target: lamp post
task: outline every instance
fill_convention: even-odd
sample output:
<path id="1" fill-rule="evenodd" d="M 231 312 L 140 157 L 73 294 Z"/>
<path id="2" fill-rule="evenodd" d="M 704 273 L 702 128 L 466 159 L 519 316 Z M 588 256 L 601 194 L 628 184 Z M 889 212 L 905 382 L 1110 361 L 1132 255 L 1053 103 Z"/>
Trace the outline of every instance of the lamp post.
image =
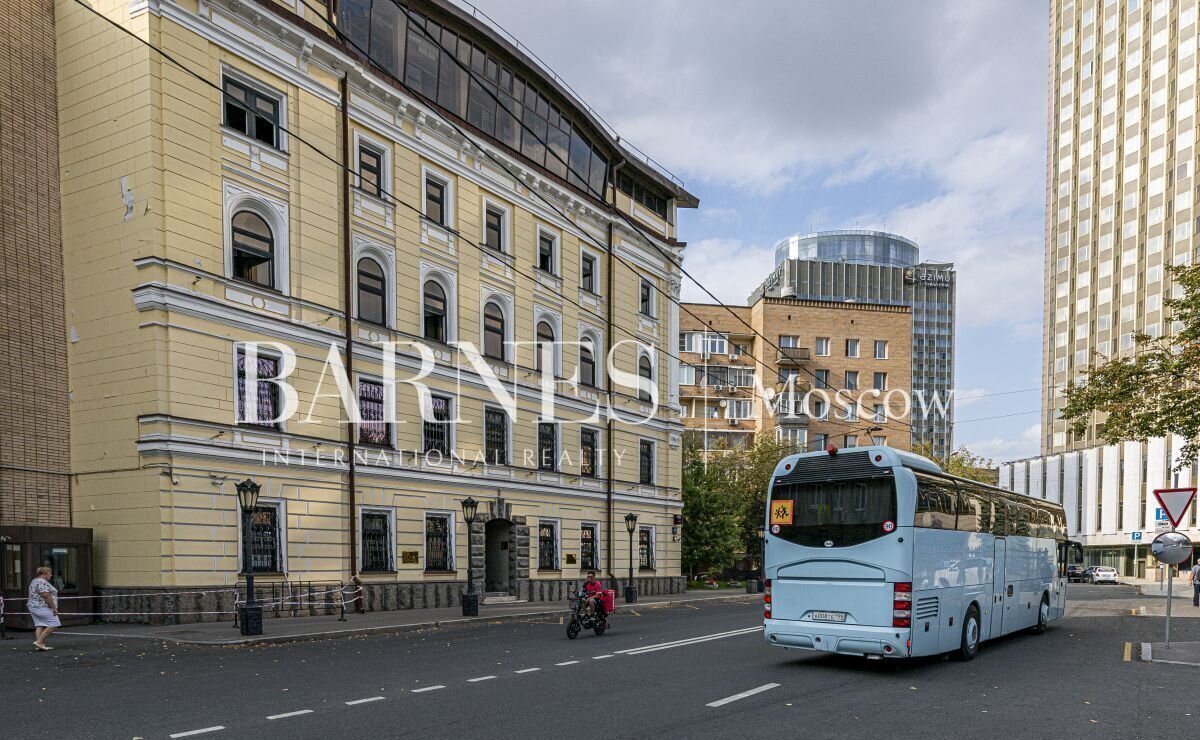
<path id="1" fill-rule="evenodd" d="M 466 617 L 477 616 L 479 612 L 479 595 L 474 591 L 473 580 L 473 540 L 472 527 L 477 511 L 478 502 L 469 496 L 461 502 L 463 515 L 467 528 L 468 543 L 467 560 L 467 591 L 462 597 L 462 615 Z"/>
<path id="2" fill-rule="evenodd" d="M 633 536 L 637 526 L 637 515 L 631 512 L 626 515 L 624 519 L 629 537 L 629 575 L 627 584 L 625 590 L 625 603 L 636 603 L 637 599 L 637 590 L 634 584 L 633 565 L 634 561 Z"/>
<path id="3" fill-rule="evenodd" d="M 236 484 L 236 488 L 239 504 L 242 514 L 243 566 L 246 577 L 246 596 L 244 604 L 240 609 L 240 631 L 243 636 L 262 635 L 262 608 L 255 603 L 254 581 L 251 545 L 251 517 L 257 505 L 261 485 L 249 478 Z"/>
<path id="4" fill-rule="evenodd" d="M 760 523 L 757 528 L 757 533 L 759 546 L 759 571 L 758 586 L 760 591 L 762 590 L 763 582 L 765 575 L 765 543 L 766 529 L 764 524 Z"/>

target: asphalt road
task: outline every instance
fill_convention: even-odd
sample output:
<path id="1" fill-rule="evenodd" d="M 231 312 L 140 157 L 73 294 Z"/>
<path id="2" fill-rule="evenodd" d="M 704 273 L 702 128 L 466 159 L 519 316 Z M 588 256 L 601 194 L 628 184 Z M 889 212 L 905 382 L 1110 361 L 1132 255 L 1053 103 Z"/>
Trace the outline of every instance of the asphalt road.
<path id="1" fill-rule="evenodd" d="M 969 664 L 940 659 L 871 662 L 769 647 L 760 637 L 761 609 L 757 603 L 728 602 L 617 612 L 610 633 L 569 641 L 557 618 L 255 647 L 215 648 L 62 636 L 53 653 L 34 653 L 26 641 L 0 643 L 0 738 L 213 738 L 439 737 L 534 738 L 563 736 L 716 738 L 779 737 L 849 738 L 1040 737 L 1156 738 L 1194 731 L 1200 719 L 1195 682 L 1200 667 L 1140 662 L 1138 644 L 1161 639 L 1162 619 L 1137 615 L 1139 604 L 1153 603 L 1125 587 L 1071 585 L 1071 613 L 1042 636 L 1020 635 L 987 644 Z M 1189 606 L 1173 628 L 1173 640 L 1200 640 L 1200 623 Z"/>

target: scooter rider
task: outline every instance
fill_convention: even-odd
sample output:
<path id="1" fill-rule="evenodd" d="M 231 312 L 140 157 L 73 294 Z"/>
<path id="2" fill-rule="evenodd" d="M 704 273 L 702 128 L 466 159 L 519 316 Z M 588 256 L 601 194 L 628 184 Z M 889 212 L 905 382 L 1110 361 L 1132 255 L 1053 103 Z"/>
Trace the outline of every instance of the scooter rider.
<path id="1" fill-rule="evenodd" d="M 597 579 L 594 571 L 587 572 L 587 580 L 583 585 L 583 589 L 587 605 L 586 612 L 589 614 L 595 613 L 604 614 L 604 608 L 602 596 L 604 588 L 602 583 Z"/>

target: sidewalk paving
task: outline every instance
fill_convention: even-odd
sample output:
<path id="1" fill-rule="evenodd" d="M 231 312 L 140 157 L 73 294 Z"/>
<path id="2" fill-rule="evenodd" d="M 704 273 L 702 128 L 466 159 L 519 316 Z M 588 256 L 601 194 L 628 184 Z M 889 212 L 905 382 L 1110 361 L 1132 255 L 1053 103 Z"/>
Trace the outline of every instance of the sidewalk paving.
<path id="1" fill-rule="evenodd" d="M 1200 667 L 1200 642 L 1173 642 L 1169 648 L 1163 642 L 1147 643 L 1141 643 L 1141 661 L 1161 663 L 1196 666 Z"/>
<path id="2" fill-rule="evenodd" d="M 90 637 L 157 640 L 181 644 L 219 646 L 286 642 L 343 636 L 415 630 L 458 624 L 497 623 L 532 617 L 559 617 L 569 612 L 568 601 L 553 602 L 524 602 L 488 605 L 481 604 L 479 617 L 462 617 L 461 607 L 377 611 L 361 614 L 347 613 L 345 621 L 338 621 L 338 616 L 323 616 L 263 619 L 263 636 L 243 637 L 231 621 L 157 626 L 122 624 L 98 624 L 62 629 L 53 638 Z M 618 598 L 615 614 L 619 617 L 623 611 L 656 608 L 697 602 L 735 600 L 750 601 L 762 599 L 762 595 L 731 591 L 693 592 L 661 596 L 642 596 L 635 604 L 625 604 Z"/>

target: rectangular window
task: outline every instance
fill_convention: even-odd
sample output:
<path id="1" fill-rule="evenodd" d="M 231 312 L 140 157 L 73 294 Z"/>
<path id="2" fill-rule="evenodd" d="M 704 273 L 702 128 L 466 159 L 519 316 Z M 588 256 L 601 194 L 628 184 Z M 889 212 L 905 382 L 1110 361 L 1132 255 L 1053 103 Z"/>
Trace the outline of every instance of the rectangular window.
<path id="1" fill-rule="evenodd" d="M 503 409 L 487 407 L 485 411 L 485 457 L 487 464 L 500 465 L 505 465 L 509 463 L 508 437 L 508 416 Z"/>
<path id="2" fill-rule="evenodd" d="M 436 451 L 444 457 L 449 457 L 451 449 L 451 398 L 431 394 L 430 399 L 430 406 L 423 421 L 423 448 L 426 453 Z"/>
<path id="3" fill-rule="evenodd" d="M 581 256 L 581 276 L 580 280 L 582 289 L 593 294 L 598 294 L 596 275 L 596 257 L 586 253 Z"/>
<path id="4" fill-rule="evenodd" d="M 279 148 L 280 100 L 275 96 L 264 93 L 229 77 L 223 79 L 224 125 L 272 147 Z"/>
<path id="5" fill-rule="evenodd" d="M 875 372 L 873 375 L 873 389 L 878 390 L 887 390 L 887 372 Z"/>
<path id="6" fill-rule="evenodd" d="M 886 422 L 886 410 L 884 405 L 880 404 L 876 404 L 874 407 L 873 421 L 877 423 Z"/>
<path id="7" fill-rule="evenodd" d="M 887 441 L 885 436 L 872 436 L 872 444 L 876 446 L 887 446 Z"/>
<path id="8" fill-rule="evenodd" d="M 830 337 L 817 337 L 815 341 L 815 354 L 818 356 L 828 356 L 830 353 Z"/>
<path id="9" fill-rule="evenodd" d="M 246 385 L 246 356 L 240 350 L 237 357 L 237 381 L 238 423 L 275 429 L 279 428 L 279 423 L 270 421 L 280 415 L 279 385 L 263 379 L 276 376 L 278 372 L 278 358 L 259 355 L 256 362 L 257 375 L 259 379 L 256 384 L 256 396 L 254 400 L 254 414 L 249 413 L 248 406 L 249 402 Z M 249 419 L 254 415 L 254 420 Z"/>
<path id="10" fill-rule="evenodd" d="M 359 145 L 359 187 L 364 191 L 377 196 L 381 195 L 383 191 L 383 154 L 365 145 Z"/>
<path id="11" fill-rule="evenodd" d="M 495 251 L 500 252 L 504 252 L 504 225 L 505 215 L 502 210 L 490 206 L 485 209 L 485 246 Z"/>
<path id="12" fill-rule="evenodd" d="M 22 546 L 18 544 L 5 544 L 3 554 L 3 583 L 2 588 L 6 590 L 22 590 L 23 584 Z"/>
<path id="13" fill-rule="evenodd" d="M 584 477 L 595 478 L 597 474 L 597 445 L 598 431 L 581 427 L 580 434 L 580 474 Z"/>
<path id="14" fill-rule="evenodd" d="M 538 469 L 549 471 L 556 471 L 558 459 L 557 448 L 557 425 L 553 423 L 543 423 L 538 423 Z"/>
<path id="15" fill-rule="evenodd" d="M 859 355 L 859 339 L 847 339 L 845 350 L 846 357 L 853 358 L 857 358 Z"/>
<path id="16" fill-rule="evenodd" d="M 680 370 L 679 383 L 681 385 L 696 385 L 696 367 L 691 365 L 681 365 L 679 369 Z"/>
<path id="17" fill-rule="evenodd" d="M 254 573 L 282 573 L 282 554 L 280 524 L 280 508 L 278 503 L 260 503 L 249 515 L 250 563 Z M 245 563 L 242 570 L 245 572 Z"/>
<path id="18" fill-rule="evenodd" d="M 644 526 L 639 529 L 638 538 L 638 546 L 639 568 L 643 570 L 649 570 L 654 569 L 655 565 L 654 538 L 654 531 L 653 527 Z"/>
<path id="19" fill-rule="evenodd" d="M 874 345 L 874 359 L 888 359 L 888 340 L 875 340 Z"/>
<path id="20" fill-rule="evenodd" d="M 655 446 L 653 441 L 647 440 L 640 440 L 639 445 L 639 483 L 643 485 L 652 485 L 654 482 L 655 454 Z"/>
<path id="21" fill-rule="evenodd" d="M 726 354 L 728 347 L 728 339 L 725 335 L 719 334 L 712 333 L 703 335 L 703 352 L 710 354 Z"/>
<path id="22" fill-rule="evenodd" d="M 597 524 L 584 522 L 581 526 L 580 539 L 580 568 L 585 571 L 599 569 L 599 529 Z"/>
<path id="23" fill-rule="evenodd" d="M 845 371 L 845 389 L 850 390 L 858 390 L 858 371 Z"/>
<path id="24" fill-rule="evenodd" d="M 539 235 L 538 260 L 537 267 L 543 271 L 552 274 L 556 274 L 555 265 L 555 239 L 550 235 L 543 233 Z"/>
<path id="25" fill-rule="evenodd" d="M 442 572 L 453 570 L 451 519 L 450 514 L 426 514 L 425 521 L 425 570 Z"/>
<path id="26" fill-rule="evenodd" d="M 360 444 L 377 445 L 390 445 L 390 431 L 389 426 L 385 420 L 385 400 L 384 387 L 382 383 L 360 379 L 358 397 L 362 422 L 359 426 L 359 440 Z"/>
<path id="27" fill-rule="evenodd" d="M 425 200 L 425 217 L 438 225 L 446 226 L 446 184 L 431 176 L 427 176 L 425 182 L 426 189 Z"/>
<path id="28" fill-rule="evenodd" d="M 779 346 L 782 348 L 795 348 L 799 346 L 799 337 L 792 335 L 781 335 L 779 338 Z"/>
<path id="29" fill-rule="evenodd" d="M 650 317 L 654 317 L 654 297 L 653 286 L 651 282 L 643 278 L 640 283 L 639 298 L 639 310 L 642 315 Z"/>
<path id="30" fill-rule="evenodd" d="M 830 388 L 829 381 L 829 370 L 825 369 L 819 369 L 815 371 L 816 388 L 825 389 Z"/>
<path id="31" fill-rule="evenodd" d="M 845 435 L 844 440 L 844 448 L 850 448 L 857 447 L 857 435 Z"/>
<path id="32" fill-rule="evenodd" d="M 385 511 L 363 511 L 361 521 L 362 561 L 361 571 L 394 571 L 393 557 L 391 516 Z"/>
<path id="33" fill-rule="evenodd" d="M 538 531 L 538 570 L 559 570 L 558 527 L 557 521 L 539 520 Z"/>

